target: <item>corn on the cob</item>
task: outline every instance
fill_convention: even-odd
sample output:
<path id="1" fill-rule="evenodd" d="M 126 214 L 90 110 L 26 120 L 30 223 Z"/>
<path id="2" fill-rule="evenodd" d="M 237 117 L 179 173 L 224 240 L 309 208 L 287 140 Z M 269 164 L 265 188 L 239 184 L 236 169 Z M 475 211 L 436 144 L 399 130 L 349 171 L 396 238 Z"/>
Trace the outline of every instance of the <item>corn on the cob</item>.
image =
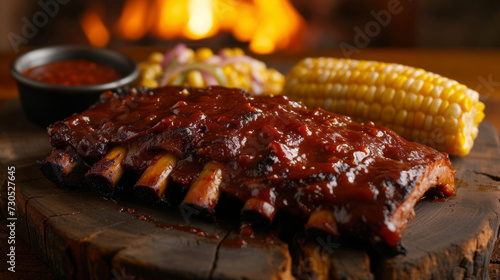
<path id="1" fill-rule="evenodd" d="M 304 102 L 308 107 L 320 107 L 341 114 L 347 115 L 360 122 L 373 122 L 390 128 L 409 140 L 423 143 L 453 155 L 464 156 L 468 154 L 478 133 L 478 126 L 484 117 L 484 104 L 480 102 L 478 93 L 455 81 L 424 70 L 398 64 L 368 61 L 320 57 L 322 58 L 305 58 L 293 67 L 287 77 L 283 93 Z"/>
<path id="2" fill-rule="evenodd" d="M 205 87 L 211 85 L 219 85 L 229 87 L 243 88 L 255 94 L 279 94 L 282 90 L 285 80 L 284 76 L 275 69 L 269 68 L 262 62 L 245 55 L 242 49 L 236 48 L 226 48 L 221 50 L 219 54 L 214 54 L 211 49 L 203 47 L 196 50 L 190 49 L 183 45 L 178 45 L 172 50 L 164 55 L 158 52 L 151 54 L 147 61 L 141 62 L 139 65 L 141 72 L 139 82 L 139 86 L 154 87 L 169 85 L 181 85 L 199 87 Z"/>

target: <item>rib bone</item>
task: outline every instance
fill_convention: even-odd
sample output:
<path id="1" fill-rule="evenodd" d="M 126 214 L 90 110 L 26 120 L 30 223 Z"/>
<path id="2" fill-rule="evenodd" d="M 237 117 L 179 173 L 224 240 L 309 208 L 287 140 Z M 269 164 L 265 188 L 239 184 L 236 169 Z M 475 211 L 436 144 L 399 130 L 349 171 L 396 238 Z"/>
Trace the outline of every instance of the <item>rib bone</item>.
<path id="1" fill-rule="evenodd" d="M 110 151 L 89 170 L 86 175 L 86 180 L 89 184 L 98 189 L 101 194 L 106 197 L 111 197 L 114 193 L 114 188 L 116 184 L 122 176 L 124 172 L 122 165 L 122 162 L 126 154 L 127 150 L 123 147 L 115 147 Z"/>
<path id="2" fill-rule="evenodd" d="M 335 220 L 333 214 L 331 210 L 319 209 L 312 212 L 306 224 L 305 223 L 305 228 L 307 231 L 316 230 L 323 231 L 338 237 L 339 234 Z"/>
<path id="3" fill-rule="evenodd" d="M 269 224 L 271 224 L 275 216 L 276 212 L 276 208 L 270 203 L 264 200 L 256 198 L 252 198 L 248 200 L 247 200 L 245 204 L 242 209 L 242 216 L 247 218 L 254 221 L 255 217 L 248 217 L 248 216 L 254 214 L 252 213 L 257 213 L 260 217 L 264 218 Z"/>
<path id="4" fill-rule="evenodd" d="M 184 205 L 192 205 L 205 210 L 212 212 L 216 205 L 220 194 L 220 185 L 222 181 L 223 175 L 224 165 L 213 161 L 209 161 L 204 167 L 197 180 L 193 183 L 185 197 L 182 203 Z"/>
<path id="5" fill-rule="evenodd" d="M 170 174 L 174 167 L 177 162 L 177 158 L 173 155 L 168 153 L 162 155 L 152 164 L 145 171 L 137 182 L 134 187 L 134 193 L 140 198 L 148 202 L 153 202 L 157 201 L 161 199 L 167 187 L 168 179 Z"/>
<path id="6" fill-rule="evenodd" d="M 78 163 L 79 161 L 79 157 L 73 148 L 69 147 L 61 149 L 54 149 L 48 157 L 44 160 L 39 163 L 41 170 L 46 177 L 53 182 L 59 185 L 64 185 L 65 179 Z"/>

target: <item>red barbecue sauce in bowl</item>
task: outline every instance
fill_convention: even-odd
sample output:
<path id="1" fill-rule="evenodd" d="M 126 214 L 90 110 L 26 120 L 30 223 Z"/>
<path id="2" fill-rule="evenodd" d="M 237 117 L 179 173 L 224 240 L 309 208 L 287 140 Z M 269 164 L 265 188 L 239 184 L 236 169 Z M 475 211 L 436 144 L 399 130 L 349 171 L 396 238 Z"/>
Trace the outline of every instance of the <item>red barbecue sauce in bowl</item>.
<path id="1" fill-rule="evenodd" d="M 122 76 L 111 66 L 101 63 L 84 59 L 68 59 L 70 60 L 57 61 L 29 68 L 23 72 L 23 75 L 29 78 L 45 83 L 72 86 L 93 85 L 106 83 L 120 79 Z"/>

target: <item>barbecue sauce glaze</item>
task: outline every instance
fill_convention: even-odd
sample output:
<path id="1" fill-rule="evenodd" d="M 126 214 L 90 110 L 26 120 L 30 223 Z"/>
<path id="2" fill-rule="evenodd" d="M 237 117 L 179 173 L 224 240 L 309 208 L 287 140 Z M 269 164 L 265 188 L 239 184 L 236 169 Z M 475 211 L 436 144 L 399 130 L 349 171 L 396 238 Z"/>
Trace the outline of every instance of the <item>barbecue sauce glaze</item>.
<path id="1" fill-rule="evenodd" d="M 430 164 L 438 160 L 449 162 L 448 156 L 424 145 L 406 141 L 391 130 L 371 123 L 362 126 L 347 117 L 319 109 L 309 110 L 301 103 L 290 100 L 285 96 L 253 96 L 241 90 L 216 87 L 205 89 L 166 87 L 152 90 L 133 90 L 125 96 L 106 91 L 101 97 L 101 101 L 84 112 L 55 123 L 48 128 L 52 144 L 56 148 L 71 146 L 89 163 L 97 162 L 112 146 L 125 146 L 129 150 L 123 164 L 128 170 L 141 174 L 161 150 L 168 150 L 180 159 L 171 175 L 173 181 L 186 187 L 192 184 L 205 164 L 210 161 L 225 163 L 224 177 L 221 187 L 221 191 L 242 201 L 255 197 L 267 202 L 277 209 L 284 209 L 300 217 L 307 217 L 314 209 L 330 209 L 340 230 L 358 233 L 375 241 L 383 241 L 392 246 L 396 246 L 405 227 L 407 216 L 401 224 L 388 219 L 408 196 Z M 445 196 L 453 194 L 454 186 L 445 186 L 441 190 Z"/>
<path id="2" fill-rule="evenodd" d="M 23 75 L 32 79 L 45 83 L 72 86 L 95 85 L 114 81 L 120 79 L 121 75 L 112 67 L 108 65 L 84 59 L 70 59 L 68 60 L 57 61 L 29 68 L 23 72 Z"/>

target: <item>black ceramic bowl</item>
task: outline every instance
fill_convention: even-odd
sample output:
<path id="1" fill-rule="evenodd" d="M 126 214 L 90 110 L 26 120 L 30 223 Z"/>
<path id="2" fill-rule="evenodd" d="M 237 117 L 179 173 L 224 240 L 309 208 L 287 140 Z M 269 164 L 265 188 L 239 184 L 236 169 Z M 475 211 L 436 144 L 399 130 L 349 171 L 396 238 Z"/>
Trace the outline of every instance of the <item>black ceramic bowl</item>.
<path id="1" fill-rule="evenodd" d="M 17 83 L 23 110 L 28 119 L 38 125 L 46 126 L 58 120 L 61 120 L 75 113 L 83 111 L 98 100 L 100 94 L 105 91 L 112 90 L 129 85 L 137 79 L 139 72 L 138 68 L 135 62 L 118 52 L 107 49 L 101 49 L 83 46 L 53 46 L 33 50 L 22 55 L 15 59 L 11 65 L 10 71 Z M 121 79 L 106 83 L 93 85 L 75 86 L 58 85 L 41 82 L 24 76 L 23 72 L 29 68 L 53 62 L 68 59 L 82 59 L 89 60 L 111 66 L 121 75 Z"/>

